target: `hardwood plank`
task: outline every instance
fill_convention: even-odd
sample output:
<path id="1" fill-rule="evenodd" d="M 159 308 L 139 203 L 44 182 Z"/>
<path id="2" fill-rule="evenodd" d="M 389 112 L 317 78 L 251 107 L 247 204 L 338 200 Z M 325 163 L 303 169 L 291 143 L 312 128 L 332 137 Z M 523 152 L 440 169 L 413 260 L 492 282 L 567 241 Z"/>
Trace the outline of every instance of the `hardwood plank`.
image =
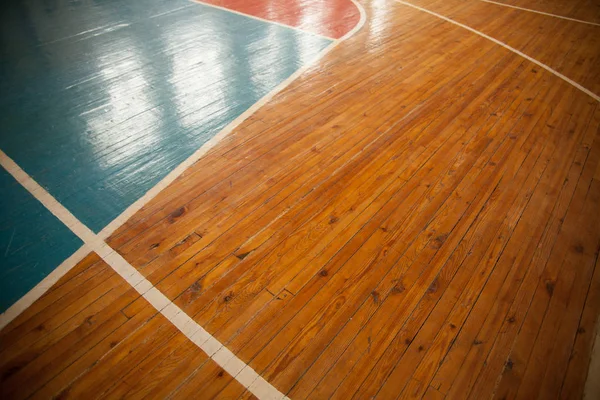
<path id="1" fill-rule="evenodd" d="M 597 258 L 594 270 L 594 275 L 587 295 L 586 302 L 580 322 L 577 330 L 577 334 L 569 360 L 569 365 L 562 384 L 561 397 L 575 399 L 583 397 L 585 383 L 589 373 L 587 367 L 590 363 L 590 357 L 592 353 L 594 342 L 597 338 L 597 321 L 594 320 L 600 300 L 598 298 L 600 292 L 600 288 L 599 284 L 600 280 L 600 258 Z"/>
<path id="2" fill-rule="evenodd" d="M 480 287 L 494 267 L 494 262 L 502 251 L 529 199 L 529 193 L 539 179 L 545 166 L 540 157 L 541 145 L 525 153 L 527 157 L 518 162 L 513 175 L 505 175 L 490 198 L 485 210 L 477 216 L 477 223 L 473 225 L 474 232 L 468 236 L 477 240 L 477 248 L 474 242 L 467 242 L 466 246 L 469 252 L 460 254 L 456 261 L 460 266 L 460 270 L 454 277 L 450 275 L 447 279 L 451 280 L 449 287 L 435 306 L 419 332 L 401 334 L 397 337 L 414 337 L 406 350 L 408 359 L 401 358 L 396 371 L 389 377 L 381 393 L 387 393 L 391 390 L 401 390 L 401 376 L 408 376 L 416 369 L 415 378 L 426 386 L 444 355 L 448 346 L 453 342 L 462 324 L 461 322 L 472 305 Z M 502 215 L 500 210 L 510 208 L 512 202 L 511 212 L 507 214 L 504 220 L 490 217 L 496 215 Z M 427 313 L 427 307 L 421 306 L 418 313 Z M 440 293 L 444 287 L 443 283 L 436 288 Z M 552 151 L 552 147 L 544 146 L 545 151 Z M 409 372 L 400 373 L 398 367 Z M 438 334 L 435 340 L 430 335 Z M 511 190 L 505 185 L 510 182 Z M 419 319 L 413 317 L 420 326 Z M 431 293 L 434 298 L 440 295 Z M 540 119 L 541 125 L 546 122 Z M 451 313 L 449 307 L 454 307 Z M 460 309 L 456 304 L 461 304 Z"/>
<path id="3" fill-rule="evenodd" d="M 527 311 L 532 294 L 529 288 L 540 277 L 543 266 L 549 256 L 549 252 L 555 240 L 573 195 L 574 189 L 579 179 L 588 151 L 583 145 L 578 150 L 556 205 L 549 222 L 531 263 L 536 267 L 529 270 L 521 285 L 523 289 L 518 292 L 510 311 L 507 315 L 514 315 L 519 322 Z M 511 342 L 516 334 L 515 330 L 519 328 L 518 323 L 516 326 L 506 321 L 501 329 L 493 349 L 486 362 L 488 366 L 484 371 L 481 379 L 474 389 L 474 394 L 479 390 L 490 392 L 493 385 L 491 376 L 501 371 L 494 371 L 502 367 L 506 361 L 507 354 L 501 355 L 503 351 L 508 351 Z M 521 367 L 517 364 L 515 370 Z M 488 382 L 484 384 L 487 376 Z"/>
<path id="4" fill-rule="evenodd" d="M 218 395 L 221 388 L 228 384 L 241 393 L 244 388 L 225 372 L 193 343 L 180 332 L 132 288 L 123 281 L 110 289 L 121 294 L 78 325 L 74 331 L 55 342 L 46 342 L 42 347 L 38 342 L 35 356 L 30 356 L 31 350 L 22 345 L 22 340 L 12 339 L 20 345 L 14 346 L 6 340 L 2 342 L 2 349 L 12 348 L 21 363 L 4 372 L 0 387 L 3 398 L 82 398 L 146 398 L 150 397 L 163 398 L 169 395 L 189 398 L 190 393 L 203 392 L 208 399 L 214 395 L 223 398 L 231 398 Z M 87 270 L 94 271 L 97 264 L 108 267 L 94 255 L 95 263 L 91 264 L 85 260 L 75 268 L 79 272 L 73 276 L 85 275 Z M 206 372 L 208 367 L 221 382 L 220 386 L 203 374 L 199 380 L 198 371 Z M 46 306 L 51 309 L 55 308 L 70 309 L 70 304 L 56 302 Z M 90 284 L 89 280 L 80 283 L 75 290 L 87 291 Z M 120 279 L 109 267 L 111 278 Z"/>
<path id="5" fill-rule="evenodd" d="M 382 295 L 382 299 L 386 298 L 384 297 L 386 296 Z M 436 244 L 434 247 L 438 247 Z M 444 215 L 447 216 L 447 214 Z M 427 259 L 423 260 L 426 261 L 426 260 Z M 406 285 L 407 284 L 403 285 L 406 286 Z"/>
<path id="6" fill-rule="evenodd" d="M 562 169 L 559 163 L 550 163 L 551 167 L 547 169 L 544 164 L 548 162 L 545 155 L 541 160 L 543 168 L 544 177 L 531 196 L 529 210 L 519 221 L 520 226 L 511 239 L 507 248 L 502 250 L 502 257 L 499 261 L 499 266 L 495 268 L 489 284 L 500 285 L 504 279 L 507 282 L 521 282 L 518 274 L 510 280 L 506 276 L 512 277 L 517 271 L 514 266 L 528 259 L 521 259 L 529 251 L 523 251 L 525 243 L 533 247 L 537 244 L 538 237 L 542 234 L 544 225 L 537 221 L 543 221 L 553 204 L 550 196 L 547 195 L 547 188 L 554 184 L 550 182 L 561 182 Z M 457 362 L 463 359 L 458 355 L 465 351 L 469 352 L 471 357 L 485 349 L 489 344 L 484 330 L 480 332 L 482 321 L 477 319 L 489 316 L 484 309 L 473 314 L 478 317 L 468 319 L 468 323 L 462 330 L 451 352 L 447 357 L 450 362 L 442 366 L 443 372 L 439 372 L 439 376 L 444 376 L 447 381 L 452 382 L 452 376 L 457 373 Z M 494 290 L 501 290 L 498 286 L 490 292 L 484 291 L 477 307 L 491 307 L 483 302 L 486 297 L 495 294 Z M 493 315 L 501 309 L 494 305 L 494 312 L 488 318 L 488 323 L 492 324 L 489 329 L 493 330 Z M 471 379 L 471 375 L 467 372 L 469 368 L 465 367 L 464 371 L 460 371 L 461 379 Z M 438 382 L 434 387 L 440 386 L 440 390 L 445 391 L 450 387 Z M 501 293 L 516 286 L 505 284 Z M 559 130 L 566 130 L 566 124 L 569 120 L 564 120 Z M 557 122 L 549 120 L 548 125 L 552 126 Z M 532 232 L 532 226 L 540 227 Z M 478 342 L 478 346 L 473 346 L 474 341 Z M 505 294 L 506 298 L 510 298 L 510 294 Z M 545 130 L 552 132 L 552 127 Z M 469 334 L 469 329 L 474 329 Z"/>
<path id="7" fill-rule="evenodd" d="M 500 3 L 503 3 L 558 15 L 598 23 L 600 23 L 600 13 L 597 6 L 593 1 L 587 0 L 582 0 L 566 2 L 555 0 L 546 0 L 542 1 L 538 0 L 501 0 Z"/>
<path id="8" fill-rule="evenodd" d="M 600 307 L 598 278 L 600 150 L 600 109 L 597 102 L 551 73 L 478 35 L 396 2 L 360 1 L 369 16 L 365 28 L 334 50 L 244 122 L 111 235 L 107 242 L 180 308 L 277 389 L 291 398 L 523 398 L 582 397 Z M 157 312 L 96 255 L 90 255 L 0 333 L 0 390 L 3 398 L 254 398 L 249 392 Z M 413 0 L 417 4 L 476 28 L 542 61 L 593 91 L 600 87 L 597 28 L 477 1 Z M 582 0 L 565 3 L 565 13 L 576 15 L 591 6 Z M 523 5 L 534 0 L 507 0 Z"/>
<path id="9" fill-rule="evenodd" d="M 548 300 L 548 291 L 543 286 L 534 300 L 525 300 L 531 302 L 527 316 L 520 329 L 519 334 L 510 352 L 511 368 L 504 370 L 496 394 L 500 396 L 506 393 L 514 395 L 522 378 L 523 371 L 529 357 L 543 317 Z M 585 167 L 577 184 L 577 188 L 569 204 L 567 214 L 564 218 L 565 222 L 570 221 L 571 225 L 576 226 L 579 214 L 582 209 L 585 196 L 591 177 L 591 172 L 597 164 L 597 156 L 588 157 L 585 162 Z M 549 257 L 552 250 L 552 256 L 559 260 L 569 247 L 564 240 L 555 240 L 553 235 L 551 241 L 546 246 L 545 257 Z M 538 278 L 541 285 L 554 282 L 553 276 L 557 272 L 548 272 Z M 563 223 L 561 220 L 554 229 L 556 236 Z M 550 264 L 556 270 L 558 262 Z"/>
<path id="10" fill-rule="evenodd" d="M 497 5 L 479 1 L 470 2 L 429 0 L 419 0 L 412 3 L 441 14 L 482 32 L 515 48 L 567 76 L 597 94 L 600 93 L 600 86 L 596 78 L 598 64 L 596 54 L 599 42 L 600 26 L 588 25 Z M 551 46 L 548 42 L 555 42 Z"/>

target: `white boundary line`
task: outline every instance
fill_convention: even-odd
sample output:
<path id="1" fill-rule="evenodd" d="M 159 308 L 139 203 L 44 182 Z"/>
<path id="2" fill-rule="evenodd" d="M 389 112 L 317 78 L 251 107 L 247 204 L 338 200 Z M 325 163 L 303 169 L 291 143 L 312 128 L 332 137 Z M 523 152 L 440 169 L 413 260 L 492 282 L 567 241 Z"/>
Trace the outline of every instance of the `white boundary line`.
<path id="1" fill-rule="evenodd" d="M 415 5 L 402 0 L 395 0 L 396 2 L 413 8 L 437 17 L 451 23 L 461 27 L 489 40 L 515 53 L 546 70 L 585 93 L 600 103 L 600 96 L 594 93 L 562 74 L 548 66 L 518 50 L 502 42 L 475 29 L 439 14 L 424 8 Z"/>
<path id="2" fill-rule="evenodd" d="M 541 67 L 560 78 L 569 83 L 598 101 L 600 101 L 600 97 L 587 89 L 546 65 L 509 46 L 508 45 L 472 28 L 446 17 L 426 9 L 401 0 L 394 0 L 397 2 L 437 17 L 453 24 L 457 25 L 489 40 L 519 55 Z M 600 391 L 600 384 L 595 380 L 589 378 L 600 371 L 600 318 L 597 324 L 595 341 L 592 352 L 588 375 L 584 392 L 584 400 L 595 398 Z M 496 2 L 485 0 L 479 0 L 494 3 Z"/>
<path id="3" fill-rule="evenodd" d="M 84 244 L 76 251 L 33 288 L 5 311 L 4 313 L 0 314 L 0 331 L 9 323 L 38 299 L 58 281 L 62 277 L 86 256 L 90 251 L 89 247 Z"/>
<path id="4" fill-rule="evenodd" d="M 145 194 L 131 205 L 116 218 L 100 231 L 99 236 L 103 239 L 108 238 L 111 234 L 178 177 L 187 169 L 197 161 L 239 125 L 305 72 L 317 61 L 343 41 L 351 37 L 363 27 L 366 21 L 366 13 L 361 5 L 355 0 L 351 0 L 359 10 L 360 14 L 360 19 L 357 25 L 350 31 L 340 39 L 335 40 L 302 67 L 273 89 L 243 113 L 230 123 L 222 130 L 202 146 L 167 175 Z"/>
<path id="5" fill-rule="evenodd" d="M 238 11 L 224 7 L 216 5 L 200 0 L 188 0 L 195 3 L 221 10 L 253 19 L 271 24 L 276 25 L 307 34 L 319 37 L 330 40 L 335 41 L 336 39 L 314 32 L 309 31 L 301 28 L 270 20 L 264 19 L 260 17 Z"/>
<path id="6" fill-rule="evenodd" d="M 300 69 L 253 105 L 207 142 L 187 159 L 186 159 L 139 199 L 130 206 L 114 220 L 109 223 L 99 234 L 100 239 L 106 239 L 118 228 L 179 176 L 240 124 L 303 73 L 315 62 L 321 58 L 340 42 L 348 38 L 358 31 L 364 24 L 366 20 L 366 14 L 363 8 L 355 1 L 351 0 L 358 7 L 361 17 L 359 23 L 343 37 L 334 41 Z M 85 245 L 58 266 L 55 270 L 8 309 L 0 315 L 0 330 L 2 329 L 40 297 L 59 279 L 87 255 L 90 250 Z M 237 13 L 248 17 L 258 19 L 249 15 Z M 189 0 L 194 4 L 197 0 Z M 208 3 L 207 6 L 215 7 Z M 270 23 L 272 21 L 262 20 Z M 328 41 L 332 39 L 325 37 Z"/>
<path id="7" fill-rule="evenodd" d="M 164 178 L 141 198 L 129 207 L 97 235 L 81 222 L 0 149 L 0 164 L 27 190 L 75 234 L 84 242 L 83 246 L 64 262 L 51 274 L 4 313 L 0 317 L 0 330 L 36 300 L 90 251 L 94 251 L 158 311 L 236 380 L 259 399 L 278 400 L 290 400 L 197 323 L 149 282 L 146 278 L 105 242 L 105 238 L 154 197 L 241 123 L 311 67 L 313 63 L 320 59 L 340 43 L 353 35 L 363 27 L 366 21 L 366 14 L 362 6 L 355 0 L 350 0 L 360 12 L 360 19 L 357 25 L 340 39 L 334 41 L 303 66 L 228 125 Z"/>
<path id="8" fill-rule="evenodd" d="M 596 23 L 592 22 L 568 17 L 536 10 L 507 4 L 490 0 L 478 0 L 480 1 L 488 3 L 506 7 L 525 11 L 539 14 L 553 17 L 572 21 L 585 24 L 596 26 L 600 26 L 600 23 Z"/>
<path id="9" fill-rule="evenodd" d="M 159 312 L 190 340 L 203 350 L 208 356 L 251 392 L 260 399 L 287 399 L 284 395 L 257 374 L 253 369 L 238 358 L 220 342 L 211 335 L 157 289 L 138 271 L 79 220 L 43 188 L 20 168 L 16 163 L 0 150 L 0 164 L 39 201 L 85 243 L 84 247 L 95 252 L 116 272 L 124 279 Z"/>

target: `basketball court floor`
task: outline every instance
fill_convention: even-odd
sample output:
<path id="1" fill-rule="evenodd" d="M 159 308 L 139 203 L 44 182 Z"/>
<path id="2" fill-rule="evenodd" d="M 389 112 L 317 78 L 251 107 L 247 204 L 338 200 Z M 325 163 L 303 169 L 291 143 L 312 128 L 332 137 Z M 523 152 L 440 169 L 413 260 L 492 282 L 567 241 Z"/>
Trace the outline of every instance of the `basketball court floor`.
<path id="1" fill-rule="evenodd" d="M 94 398 L 261 399 L 514 399 L 600 399 L 600 3 L 596 0 L 69 0 L 8 0 L 2 4 L 0 54 L 0 395 L 2 399 Z"/>

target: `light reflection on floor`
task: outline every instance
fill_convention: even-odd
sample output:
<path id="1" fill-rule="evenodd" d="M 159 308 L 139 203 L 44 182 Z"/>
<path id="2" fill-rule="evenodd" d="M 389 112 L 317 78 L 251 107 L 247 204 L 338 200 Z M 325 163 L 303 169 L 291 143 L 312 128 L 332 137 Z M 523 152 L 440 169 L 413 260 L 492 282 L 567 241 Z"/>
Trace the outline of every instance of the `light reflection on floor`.
<path id="1" fill-rule="evenodd" d="M 2 17 L 0 84 L 0 148 L 87 226 L 98 232 L 176 166 L 264 95 L 331 43 L 328 39 L 184 0 L 139 2 L 120 0 L 69 3 L 15 0 L 6 5 Z M 46 230 L 56 232 L 51 218 L 41 218 L 39 212 L 22 207 L 21 193 L 5 197 L 12 202 L 3 205 L 3 224 L 0 228 L 0 253 L 3 275 L 37 277 L 17 286 L 9 283 L 20 279 L 4 277 L 0 291 L 7 294 L 0 305 L 2 312 L 58 265 L 56 257 L 46 257 L 49 243 L 37 237 Z M 54 245 L 60 255 L 72 253 L 80 244 L 67 232 Z M 2 187 L 4 193 L 17 186 L 8 183 Z M 23 247 L 8 246 L 16 237 Z"/>

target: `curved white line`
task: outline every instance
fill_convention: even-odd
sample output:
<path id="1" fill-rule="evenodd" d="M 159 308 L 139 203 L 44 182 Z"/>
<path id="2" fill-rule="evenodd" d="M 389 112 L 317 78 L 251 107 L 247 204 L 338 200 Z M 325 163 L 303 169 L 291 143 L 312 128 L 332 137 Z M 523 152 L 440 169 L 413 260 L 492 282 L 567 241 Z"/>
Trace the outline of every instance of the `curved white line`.
<path id="1" fill-rule="evenodd" d="M 346 33 L 343 37 L 339 39 L 339 41 L 343 41 L 348 39 L 354 35 L 356 33 L 363 27 L 366 22 L 367 17 L 364 9 L 360 3 L 357 2 L 359 1 L 354 0 L 350 0 L 355 6 L 359 11 L 360 17 L 359 21 L 355 26 L 353 29 Z"/>
<path id="2" fill-rule="evenodd" d="M 364 25 L 366 21 L 366 13 L 362 5 L 355 0 L 350 0 L 358 8 L 360 15 L 360 20 L 354 28 L 341 38 L 334 41 L 293 74 L 273 89 L 248 109 L 202 146 L 167 175 L 144 195 L 136 201 L 125 210 L 116 218 L 100 231 L 99 235 L 102 239 L 106 239 L 118 228 L 122 225 L 146 204 L 154 198 L 188 168 L 203 156 L 219 142 L 238 126 L 305 72 L 315 63 L 336 47 L 340 43 L 348 39 L 358 32 Z"/>
<path id="3" fill-rule="evenodd" d="M 587 24 L 595 26 L 600 26 L 600 23 L 596 23 L 592 22 L 568 17 L 550 13 L 522 7 L 512 5 L 494 1 L 490 0 L 480 0 L 480 1 L 501 6 L 507 7 L 511 8 L 525 11 L 539 14 L 553 17 L 572 21 L 580 23 Z"/>
<path id="4" fill-rule="evenodd" d="M 311 67 L 315 63 L 343 41 L 351 37 L 363 27 L 366 21 L 366 14 L 362 6 L 355 0 L 351 0 L 358 9 L 361 17 L 356 26 L 339 40 L 335 40 L 310 61 L 263 97 L 189 157 L 108 225 L 97 235 L 80 221 L 0 149 L 0 163 L 17 181 L 84 242 L 84 246 L 77 251 L 58 268 L 59 272 L 44 280 L 17 302 L 20 305 L 0 315 L 0 330 L 42 295 L 57 280 L 69 270 L 90 251 L 96 252 L 106 263 L 135 289 L 159 312 L 190 340 L 204 351 L 210 358 L 259 399 L 290 400 L 215 338 L 157 289 L 142 274 L 106 243 L 105 239 L 143 206 L 151 200 L 208 151 L 240 124 Z"/>
<path id="5" fill-rule="evenodd" d="M 600 398 L 600 382 L 597 378 L 600 374 L 600 318 L 598 318 L 596 325 L 596 332 L 595 339 L 593 339 L 592 348 L 590 348 L 590 353 L 591 353 L 587 376 L 585 385 L 583 399 L 596 399 Z"/>
<path id="6" fill-rule="evenodd" d="M 451 23 L 461 27 L 489 40 L 515 53 L 537 65 L 565 81 L 588 95 L 600 103 L 600 96 L 592 92 L 576 82 L 548 66 L 518 50 L 500 41 L 477 30 L 454 20 L 429 10 L 415 5 L 402 0 L 395 0 L 396 2 L 413 8 L 437 17 Z"/>
<path id="7" fill-rule="evenodd" d="M 301 32 L 307 34 L 323 38 L 330 40 L 336 40 L 336 39 L 314 32 L 309 31 L 298 27 L 286 24 L 272 20 L 268 20 L 263 18 L 228 8 L 220 6 L 205 2 L 201 0 L 188 0 L 195 3 L 221 10 L 253 19 L 263 22 L 276 25 L 283 27 Z"/>
<path id="8" fill-rule="evenodd" d="M 69 211 L 4 153 L 0 149 L 0 164 L 27 190 L 86 244 L 89 249 L 95 252 L 117 273 L 184 335 L 201 349 L 214 361 L 253 394 L 260 399 L 287 399 L 283 394 L 261 377 L 250 366 L 246 364 L 197 323 L 182 310 L 157 289 L 136 269 L 81 222 Z"/>

